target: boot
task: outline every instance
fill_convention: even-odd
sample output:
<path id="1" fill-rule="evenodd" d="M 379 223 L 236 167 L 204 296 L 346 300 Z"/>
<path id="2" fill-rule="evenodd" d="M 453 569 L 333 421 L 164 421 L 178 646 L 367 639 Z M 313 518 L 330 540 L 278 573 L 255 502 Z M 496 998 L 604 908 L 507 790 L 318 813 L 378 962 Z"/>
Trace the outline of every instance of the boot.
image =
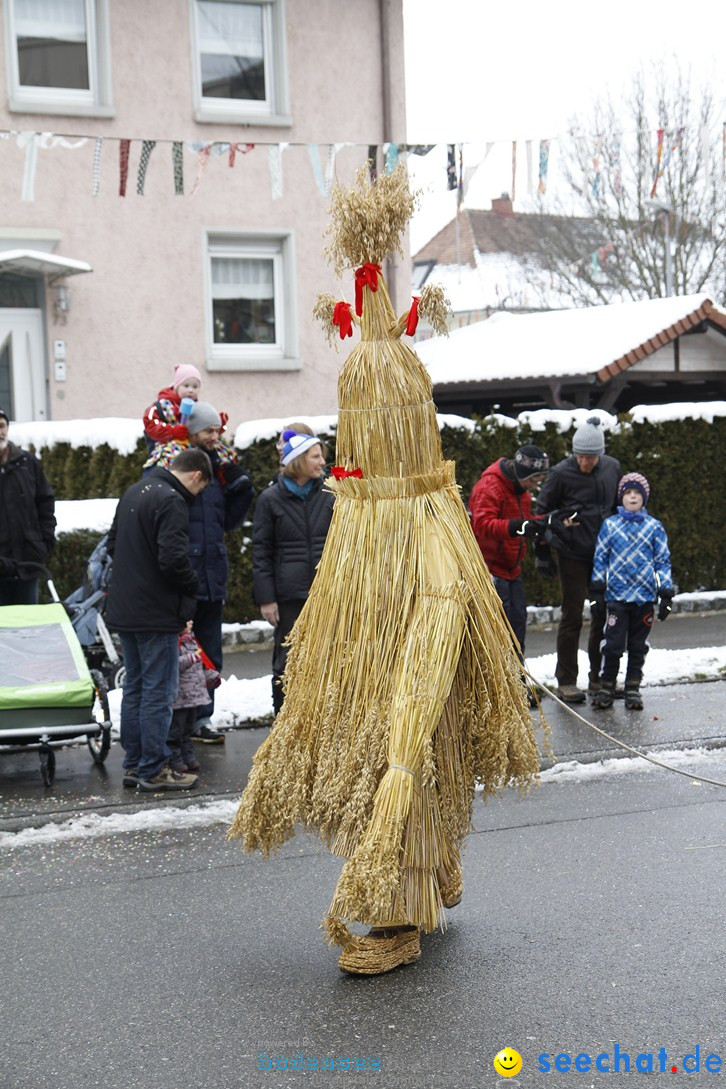
<path id="1" fill-rule="evenodd" d="M 607 709 L 613 706 L 615 687 L 615 682 L 601 679 L 599 689 L 595 694 L 592 701 L 595 708 L 602 709 Z"/>
<path id="2" fill-rule="evenodd" d="M 644 706 L 638 683 L 625 685 L 625 703 L 626 709 L 635 710 L 642 710 Z"/>

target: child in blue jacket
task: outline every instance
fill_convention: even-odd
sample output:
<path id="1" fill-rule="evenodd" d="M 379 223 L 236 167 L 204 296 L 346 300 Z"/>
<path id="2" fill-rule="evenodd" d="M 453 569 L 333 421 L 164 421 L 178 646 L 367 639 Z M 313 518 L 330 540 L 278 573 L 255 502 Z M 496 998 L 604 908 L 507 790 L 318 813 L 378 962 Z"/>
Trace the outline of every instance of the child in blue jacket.
<path id="1" fill-rule="evenodd" d="M 654 620 L 655 603 L 659 600 L 658 619 L 664 621 L 670 612 L 674 589 L 671 576 L 670 557 L 666 533 L 662 523 L 647 513 L 645 508 L 650 494 L 650 486 L 644 475 L 634 472 L 623 475 L 618 486 L 618 512 L 604 521 L 597 539 L 590 590 L 592 609 L 608 610 L 604 632 L 601 688 L 594 697 L 594 707 L 611 708 L 621 658 L 626 649 L 628 656 L 625 683 L 625 701 L 627 709 L 642 710 L 643 704 L 640 688 L 644 660 L 649 648 L 647 640 Z"/>

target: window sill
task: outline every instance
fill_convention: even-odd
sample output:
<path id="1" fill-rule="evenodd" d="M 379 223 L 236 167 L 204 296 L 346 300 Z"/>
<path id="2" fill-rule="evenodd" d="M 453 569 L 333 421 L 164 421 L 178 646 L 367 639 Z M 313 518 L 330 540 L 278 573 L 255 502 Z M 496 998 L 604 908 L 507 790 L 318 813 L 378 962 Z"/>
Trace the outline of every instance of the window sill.
<path id="1" fill-rule="evenodd" d="M 283 114 L 256 115 L 240 112 L 230 112 L 219 110 L 199 108 L 194 111 L 194 120 L 199 123 L 210 124 L 238 125 L 248 127 L 263 128 L 267 127 L 290 128 L 293 124 L 293 119 L 291 115 Z"/>
<path id="2" fill-rule="evenodd" d="M 274 372 L 297 371 L 302 369 L 303 363 L 300 358 L 287 357 L 267 358 L 242 357 L 221 359 L 208 356 L 206 363 L 207 369 L 211 372 Z"/>
<path id="3" fill-rule="evenodd" d="M 15 98 L 10 98 L 8 104 L 8 112 L 13 113 L 18 113 L 59 116 L 71 116 L 105 118 L 111 119 L 117 115 L 114 106 L 96 105 L 82 105 L 51 101 L 43 102 L 30 102 Z"/>

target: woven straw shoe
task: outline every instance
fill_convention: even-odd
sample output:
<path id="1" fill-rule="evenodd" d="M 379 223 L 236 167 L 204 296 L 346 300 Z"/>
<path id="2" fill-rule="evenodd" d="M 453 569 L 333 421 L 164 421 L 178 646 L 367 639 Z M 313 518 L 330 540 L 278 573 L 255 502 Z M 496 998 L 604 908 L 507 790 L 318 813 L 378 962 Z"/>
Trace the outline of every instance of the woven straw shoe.
<path id="1" fill-rule="evenodd" d="M 415 926 L 404 929 L 354 937 L 342 951 L 338 963 L 340 969 L 352 974 L 382 974 L 392 970 L 399 966 L 415 962 L 420 956 L 419 930 Z"/>

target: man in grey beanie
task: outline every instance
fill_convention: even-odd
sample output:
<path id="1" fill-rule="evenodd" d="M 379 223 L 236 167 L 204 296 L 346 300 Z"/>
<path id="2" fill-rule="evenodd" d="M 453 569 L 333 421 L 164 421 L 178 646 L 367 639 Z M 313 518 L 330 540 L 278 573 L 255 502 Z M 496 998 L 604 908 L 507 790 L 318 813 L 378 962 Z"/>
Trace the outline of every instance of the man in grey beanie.
<path id="1" fill-rule="evenodd" d="M 557 633 L 557 693 L 566 703 L 584 702 L 588 694 L 577 686 L 579 641 L 598 533 L 604 520 L 616 511 L 618 482 L 622 474 L 619 461 L 605 454 L 605 439 L 600 419 L 591 415 L 575 431 L 571 454 L 552 469 L 539 495 L 536 507 L 538 515 L 558 511 L 562 517 L 552 544 L 558 558 L 557 568 L 562 589 L 562 614 Z M 588 641 L 589 675 L 588 692 L 593 696 L 600 686 L 601 650 L 605 611 L 592 614 Z M 536 567 L 543 574 L 555 574 L 548 546 L 543 542 L 536 546 Z"/>

